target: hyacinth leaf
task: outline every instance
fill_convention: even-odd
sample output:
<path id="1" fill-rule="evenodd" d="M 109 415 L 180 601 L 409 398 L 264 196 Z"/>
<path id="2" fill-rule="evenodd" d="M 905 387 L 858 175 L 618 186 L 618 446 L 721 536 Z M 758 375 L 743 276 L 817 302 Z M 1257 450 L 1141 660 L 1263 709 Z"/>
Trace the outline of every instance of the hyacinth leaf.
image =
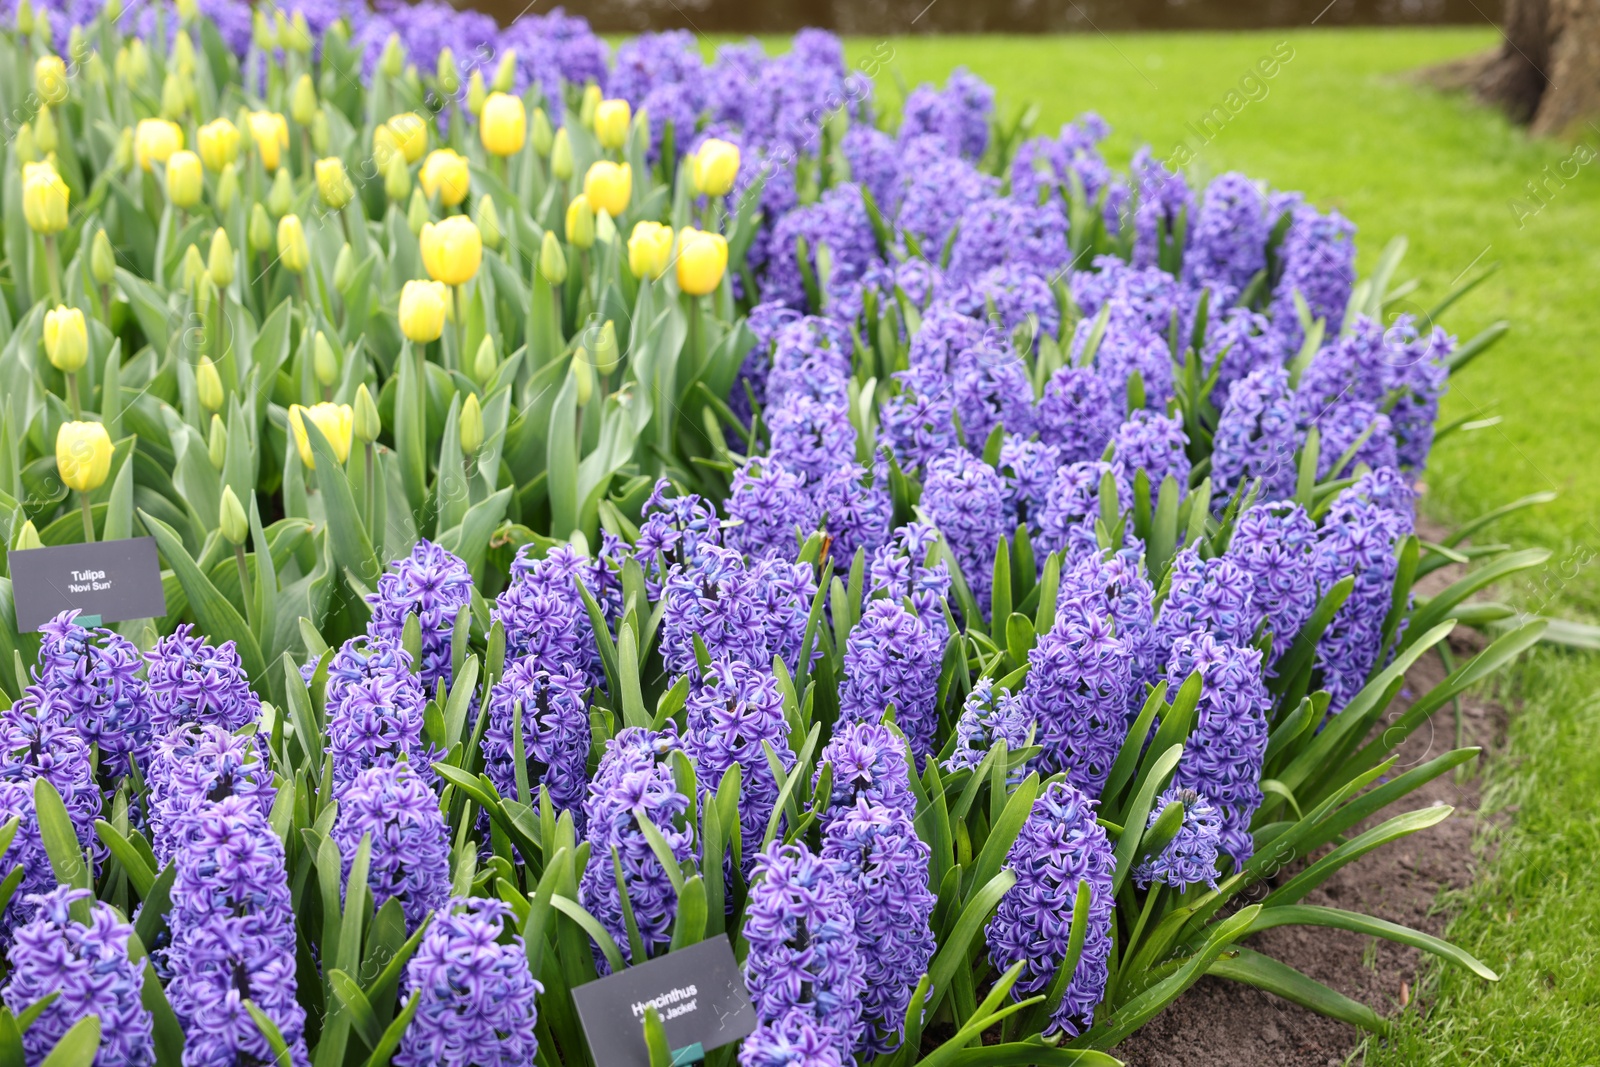
<path id="1" fill-rule="evenodd" d="M 969 891 L 988 886 L 1001 870 L 1005 859 L 1032 810 L 1041 788 L 1039 776 L 1036 772 L 1031 774 L 1011 793 L 999 818 L 995 821 L 966 881 Z"/>
<path id="2" fill-rule="evenodd" d="M 1354 576 L 1345 575 L 1323 595 L 1311 617 L 1302 627 L 1290 647 L 1284 654 L 1277 667 L 1278 676 L 1268 681 L 1269 691 L 1278 697 L 1289 691 L 1302 676 L 1308 681 L 1317 646 L 1328 625 L 1349 597 L 1354 587 Z"/>
<path id="3" fill-rule="evenodd" d="M 347 1018 L 366 1047 L 373 1050 L 382 1038 L 382 1027 L 369 1000 L 357 982 L 342 970 L 333 967 L 328 973 L 329 984 L 338 1001 L 342 1016 Z"/>
<path id="4" fill-rule="evenodd" d="M 1295 969 L 1272 958 L 1239 945 L 1228 955 L 1210 964 L 1207 973 L 1253 986 L 1329 1017 L 1381 1035 L 1389 1033 L 1390 1024 L 1369 1007 L 1341 994 Z"/>
<path id="5" fill-rule="evenodd" d="M 0 880 L 0 913 L 8 906 L 17 889 L 20 885 L 26 870 L 19 864 L 12 869 L 10 873 Z"/>
<path id="6" fill-rule="evenodd" d="M 613 694 L 621 694 L 620 666 L 618 662 L 617 647 L 611 637 L 610 628 L 606 623 L 604 613 L 584 583 L 578 581 L 576 588 L 583 602 L 590 621 L 595 645 L 599 653 L 607 682 L 607 691 Z"/>
<path id="7" fill-rule="evenodd" d="M 1408 638 L 1412 632 L 1421 632 L 1447 618 L 1469 596 L 1518 572 L 1540 566 L 1548 560 L 1550 552 L 1547 548 L 1524 550 L 1500 557 L 1486 566 L 1471 572 L 1419 607 L 1407 632 Z"/>
<path id="8" fill-rule="evenodd" d="M 685 882 L 683 870 L 673 853 L 670 845 L 650 817 L 646 809 L 641 805 L 633 810 L 634 819 L 678 896 L 683 895 Z"/>
<path id="9" fill-rule="evenodd" d="M 287 709 L 290 721 L 294 728 L 296 739 L 306 754 L 308 764 L 314 766 L 322 764 L 322 733 L 306 686 L 292 657 L 286 652 L 282 657 Z"/>
<path id="10" fill-rule="evenodd" d="M 1044 634 L 1050 632 L 1053 626 L 1057 595 L 1059 588 L 1061 563 L 1059 553 L 1052 552 L 1046 559 L 1037 588 L 1039 595 L 1037 611 L 1035 618 L 1035 634 Z"/>
<path id="11" fill-rule="evenodd" d="M 181 1024 L 172 1008 L 152 962 L 146 956 L 142 972 L 141 1003 L 152 1015 L 156 1067 L 180 1067 L 185 1043 L 185 1035 Z"/>
<path id="12" fill-rule="evenodd" d="M 40 1067 L 90 1067 L 98 1055 L 101 1037 L 101 1026 L 99 1016 L 91 1014 L 83 1017 L 66 1032 L 40 1063 Z"/>
<path id="13" fill-rule="evenodd" d="M 673 1059 L 664 1027 L 657 1009 L 652 1005 L 646 1007 L 642 1026 L 647 1049 L 649 1067 L 673 1067 Z"/>
<path id="14" fill-rule="evenodd" d="M 199 626 L 214 641 L 234 641 L 248 676 L 256 682 L 265 676 L 265 662 L 255 635 L 235 607 L 223 597 L 188 552 L 178 534 L 168 525 L 141 508 L 139 515 L 147 530 L 155 537 L 161 555 L 178 580 Z"/>
<path id="15" fill-rule="evenodd" d="M 957 968 L 969 968 L 968 947 L 1000 900 L 1018 879 L 1016 873 L 1007 869 L 996 874 L 969 897 L 947 937 L 939 939 L 939 948 L 928 971 L 933 989 L 926 1008 L 931 1018 L 953 982 Z"/>
<path id="16" fill-rule="evenodd" d="M 461 740 L 476 689 L 479 671 L 479 658 L 475 655 L 467 656 L 464 662 L 457 664 L 453 673 L 450 691 L 443 710 L 445 725 L 445 744 L 447 748 Z"/>
<path id="17" fill-rule="evenodd" d="M 1453 814 L 1454 808 L 1447 805 L 1436 805 L 1398 815 L 1344 843 L 1303 870 L 1271 892 L 1261 903 L 1265 907 L 1295 903 L 1336 871 L 1364 855 L 1385 844 L 1436 825 Z"/>
<path id="18" fill-rule="evenodd" d="M 1159 710 L 1165 707 L 1165 698 L 1168 683 L 1164 678 L 1154 686 L 1130 729 L 1112 766 L 1101 794 L 1104 803 L 1108 805 L 1121 796 L 1124 786 L 1131 780 L 1150 734 L 1150 729 Z"/>
<path id="19" fill-rule="evenodd" d="M 681 949 L 698 943 L 705 938 L 708 915 L 707 882 L 701 875 L 695 874 L 686 880 L 678 891 L 677 904 L 670 947 L 669 951 Z"/>
<path id="20" fill-rule="evenodd" d="M 1037 1005 L 1020 1021 L 1021 1032 L 1032 1034 L 1042 1032 L 1056 1006 L 1063 1002 L 1068 987 L 1076 974 L 1087 938 L 1088 918 L 1091 902 L 1091 890 L 1087 880 L 1080 879 L 1075 894 L 1066 952 L 1056 968 L 1056 973 L 1041 1003 Z"/>
<path id="21" fill-rule="evenodd" d="M 84 889 L 92 889 L 91 872 L 84 859 L 82 848 L 75 834 L 72 822 L 59 793 L 47 779 L 39 778 L 34 781 L 33 794 L 39 832 L 57 881 L 61 884 Z M 82 911 L 81 921 L 87 924 L 89 915 L 88 900 L 74 902 L 74 917 L 78 918 L 78 910 Z"/>
<path id="22" fill-rule="evenodd" d="M 289 1047 L 276 1023 L 249 999 L 245 998 L 242 1003 L 254 1021 L 273 1054 L 273 1067 L 290 1067 L 293 1061 Z"/>
<path id="23" fill-rule="evenodd" d="M 1066 1049 L 1050 1046 L 1038 1041 L 1025 1041 L 963 1049 L 944 1061 L 946 1067 L 1123 1067 L 1122 1062 L 1102 1052 L 1079 1049 Z"/>
<path id="24" fill-rule="evenodd" d="M 640 686 L 640 661 L 637 638 L 633 627 L 625 624 L 619 628 L 617 647 L 617 692 L 620 699 L 624 725 L 629 726 L 648 727 L 652 720 L 646 710 Z"/>
<path id="25" fill-rule="evenodd" d="M 110 824 L 104 820 L 97 820 L 95 824 L 97 835 L 126 873 L 130 884 L 141 900 L 147 896 L 156 878 L 156 872 L 136 847 Z"/>
<path id="26" fill-rule="evenodd" d="M 1119 823 L 1125 828 L 1115 848 L 1115 867 L 1112 886 L 1113 894 L 1117 893 L 1130 874 L 1145 831 L 1144 827 L 1155 800 L 1175 770 L 1183 750 L 1181 743 L 1162 750 L 1155 747 L 1160 741 L 1158 733 L 1157 742 L 1152 745 L 1152 751 L 1160 751 L 1159 755 L 1144 776 L 1124 818 Z"/>
<path id="27" fill-rule="evenodd" d="M 930 882 L 940 884 L 946 871 L 954 866 L 954 841 L 944 788 L 941 783 L 938 761 L 929 759 L 926 763 L 924 775 L 920 781 L 914 773 L 908 777 L 919 798 L 915 823 L 918 834 L 931 847 Z M 908 766 L 915 767 L 915 757 L 907 744 Z"/>
<path id="28" fill-rule="evenodd" d="M 977 1005 L 955 1035 L 918 1061 L 924 1067 L 945 1067 L 959 1052 L 991 1026 L 1043 1001 L 1042 995 L 1011 1003 L 1002 1008 L 1000 1004 L 1007 997 L 1026 964 L 1026 960 L 1020 960 L 997 979 L 984 1001 Z"/>
<path id="29" fill-rule="evenodd" d="M 1276 757 L 1283 753 L 1295 751 L 1299 745 L 1321 721 L 1322 717 L 1318 709 L 1319 702 L 1310 697 L 1304 697 L 1289 714 L 1271 728 L 1267 748 L 1263 757 L 1263 768 L 1273 768 Z M 1320 710 L 1325 711 L 1326 700 L 1322 700 Z"/>
<path id="30" fill-rule="evenodd" d="M 555 850 L 553 854 L 549 855 L 533 896 L 529 903 L 528 913 L 521 931 L 531 974 L 541 975 L 548 941 L 546 931 L 551 919 L 552 903 L 556 885 L 561 875 L 561 865 L 570 860 L 570 851 L 563 847 Z"/>
<path id="31" fill-rule="evenodd" d="M 1370 916 L 1331 907 L 1311 905 L 1285 905 L 1276 907 L 1264 907 L 1247 933 L 1252 934 L 1279 926 L 1298 925 L 1341 929 L 1377 937 L 1420 949 L 1465 969 L 1487 981 L 1499 981 L 1499 975 L 1468 952 L 1442 939 L 1408 927 Z"/>

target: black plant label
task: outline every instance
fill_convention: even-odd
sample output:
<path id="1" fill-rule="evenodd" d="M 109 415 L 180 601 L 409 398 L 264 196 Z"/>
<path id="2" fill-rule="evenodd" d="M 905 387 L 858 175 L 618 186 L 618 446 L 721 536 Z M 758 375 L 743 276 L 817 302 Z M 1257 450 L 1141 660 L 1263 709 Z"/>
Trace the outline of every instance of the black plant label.
<path id="1" fill-rule="evenodd" d="M 79 609 L 81 623 L 92 625 L 166 615 L 166 605 L 155 541 L 150 537 L 10 551 L 8 559 L 18 632 L 36 631 L 62 611 Z"/>

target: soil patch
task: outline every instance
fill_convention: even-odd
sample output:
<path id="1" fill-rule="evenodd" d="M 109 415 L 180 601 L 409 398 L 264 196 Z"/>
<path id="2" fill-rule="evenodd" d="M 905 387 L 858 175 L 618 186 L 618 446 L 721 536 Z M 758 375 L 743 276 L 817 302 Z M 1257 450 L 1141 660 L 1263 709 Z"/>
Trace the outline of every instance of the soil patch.
<path id="1" fill-rule="evenodd" d="M 1362 1036 L 1358 1030 L 1242 984 L 1207 977 L 1112 1054 L 1134 1067 L 1172 1067 L 1224 1063 L 1234 1067 L 1339 1067 Z M 1384 847 L 1345 867 L 1307 897 L 1305 902 L 1354 910 L 1439 935 L 1449 918 L 1433 909 L 1441 890 L 1469 885 L 1481 860 L 1472 843 L 1479 824 L 1480 792 L 1476 762 L 1463 782 L 1448 772 L 1373 819 L 1373 824 L 1400 812 L 1440 804 L 1454 806 L 1455 814 L 1440 824 Z M 1280 927 L 1251 938 L 1250 946 L 1387 1015 L 1409 998 L 1427 961 L 1419 950 L 1349 932 L 1323 928 Z M 1455 716 L 1448 704 L 1398 748 L 1400 771 L 1457 747 Z M 1482 699 L 1462 699 L 1461 744 L 1482 746 L 1487 756 L 1503 743 L 1506 721 L 1505 709 Z M 1411 670 L 1403 696 L 1425 692 L 1445 676 L 1439 656 L 1429 653 Z M 1479 633 L 1460 627 L 1449 641 L 1458 664 L 1486 644 Z M 1445 569 L 1428 576 L 1418 591 L 1433 593 L 1459 576 Z M 1289 868 L 1279 879 L 1290 877 L 1299 868 Z"/>

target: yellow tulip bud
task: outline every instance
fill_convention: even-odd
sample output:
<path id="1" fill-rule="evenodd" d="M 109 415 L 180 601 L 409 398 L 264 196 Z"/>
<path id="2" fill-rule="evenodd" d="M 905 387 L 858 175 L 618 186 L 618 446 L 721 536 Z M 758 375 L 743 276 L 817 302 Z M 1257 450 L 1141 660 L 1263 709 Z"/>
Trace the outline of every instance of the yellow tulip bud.
<path id="1" fill-rule="evenodd" d="M 218 179 L 214 197 L 215 204 L 219 212 L 227 213 L 239 197 L 239 182 L 237 170 L 234 164 L 229 164 L 224 166 Z"/>
<path id="2" fill-rule="evenodd" d="M 226 456 L 228 439 L 226 428 L 220 416 L 214 413 L 211 418 L 208 440 L 208 457 L 214 469 L 220 472 L 226 466 Z"/>
<path id="3" fill-rule="evenodd" d="M 408 226 L 414 235 L 420 237 L 421 231 L 430 221 L 430 213 L 422 189 L 413 189 L 407 211 L 407 218 Z"/>
<path id="4" fill-rule="evenodd" d="M 597 104 L 594 120 L 595 133 L 602 147 L 609 149 L 619 149 L 625 144 L 632 115 L 630 104 L 626 99 L 606 99 Z"/>
<path id="5" fill-rule="evenodd" d="M 34 127 L 34 136 L 37 149 L 47 155 L 53 153 L 59 146 L 59 137 L 50 107 L 41 107 L 36 117 Z"/>
<path id="6" fill-rule="evenodd" d="M 306 54 L 311 51 L 313 43 L 312 36 L 307 19 L 302 11 L 297 9 L 294 12 L 290 21 L 291 32 L 284 36 L 283 45 L 288 50 Z"/>
<path id="7" fill-rule="evenodd" d="M 436 224 L 430 223 L 424 226 L 419 238 L 423 263 L 431 278 L 455 287 L 464 284 L 475 276 L 481 263 L 483 245 L 481 233 L 476 225 L 466 216 L 451 216 Z"/>
<path id="8" fill-rule="evenodd" d="M 209 273 L 202 264 L 197 271 L 194 285 L 196 314 L 203 319 L 209 316 L 216 299 L 216 286 Z M 194 250 L 198 257 L 198 249 Z"/>
<path id="9" fill-rule="evenodd" d="M 131 86 L 144 81 L 149 75 L 151 66 L 148 48 L 141 38 L 133 38 L 126 47 L 126 58 L 122 68 L 126 83 Z"/>
<path id="10" fill-rule="evenodd" d="M 498 360 L 493 337 L 486 334 L 481 341 L 473 362 L 473 373 L 476 380 L 482 384 L 488 385 L 498 366 Z"/>
<path id="11" fill-rule="evenodd" d="M 161 95 L 160 111 L 163 119 L 175 120 L 183 117 L 188 110 L 189 98 L 189 89 L 185 79 L 175 71 L 169 70 L 164 79 Z"/>
<path id="12" fill-rule="evenodd" d="M 580 345 L 572 355 L 571 369 L 576 381 L 576 402 L 580 408 L 587 405 L 592 395 L 594 383 L 594 376 L 587 350 Z"/>
<path id="13" fill-rule="evenodd" d="M 542 107 L 535 109 L 531 121 L 531 128 L 530 137 L 534 152 L 541 157 L 547 157 L 550 153 L 553 144 L 554 134 L 545 111 Z"/>
<path id="14" fill-rule="evenodd" d="M 404 66 L 404 49 L 401 43 L 398 33 L 391 33 L 387 39 L 379 60 L 379 69 L 387 76 L 391 78 L 399 76 Z"/>
<path id="15" fill-rule="evenodd" d="M 318 383 L 325 388 L 330 388 L 337 382 L 339 374 L 338 357 L 325 333 L 319 330 L 315 333 L 313 341 L 313 371 Z"/>
<path id="16" fill-rule="evenodd" d="M 697 191 L 707 196 L 718 197 L 727 195 L 733 187 L 740 165 L 740 150 L 735 144 L 712 137 L 703 143 L 691 161 L 691 177 Z"/>
<path id="17" fill-rule="evenodd" d="M 285 167 L 279 169 L 273 180 L 266 199 L 266 207 L 275 215 L 280 217 L 290 212 L 294 201 L 294 191 L 292 178 L 289 168 Z"/>
<path id="18" fill-rule="evenodd" d="M 595 83 L 591 81 L 584 88 L 581 99 L 579 113 L 580 122 L 585 128 L 593 129 L 597 111 L 603 97 L 600 87 Z"/>
<path id="19" fill-rule="evenodd" d="M 173 153 L 168 159 L 166 167 L 166 190 L 168 199 L 174 206 L 185 209 L 191 208 L 198 204 L 203 193 L 203 167 L 199 156 L 189 150 L 180 150 Z"/>
<path id="20" fill-rule="evenodd" d="M 569 204 L 565 218 L 566 237 L 569 243 L 580 249 L 587 249 L 593 246 L 595 237 L 595 226 L 594 213 L 585 194 L 578 194 Z"/>
<path id="21" fill-rule="evenodd" d="M 331 130 L 324 110 L 319 108 L 314 115 L 309 127 L 310 140 L 314 151 L 320 156 L 328 154 L 331 135 Z"/>
<path id="22" fill-rule="evenodd" d="M 193 44 L 188 35 L 184 33 L 174 35 L 171 55 L 169 59 L 169 66 L 186 78 L 191 78 L 196 70 L 196 59 Z M 193 0 L 184 0 L 192 4 Z"/>
<path id="23" fill-rule="evenodd" d="M 513 91 L 515 84 L 517 53 L 515 49 L 508 49 L 502 54 L 492 81 L 492 88 L 498 91 L 508 93 Z"/>
<path id="24" fill-rule="evenodd" d="M 336 258 L 333 274 L 333 284 L 335 289 L 341 292 L 348 291 L 353 279 L 355 268 L 354 252 L 349 242 L 344 242 Z"/>
<path id="25" fill-rule="evenodd" d="M 277 249 L 280 263 L 288 270 L 294 273 L 302 273 L 308 264 L 309 251 L 302 223 L 298 216 L 293 214 L 286 214 L 280 219 L 277 230 Z"/>
<path id="26" fill-rule="evenodd" d="M 352 442 L 353 426 L 353 410 L 350 405 L 322 402 L 308 408 L 297 404 L 290 405 L 289 416 L 291 431 L 303 464 L 308 469 L 315 470 L 315 459 L 305 425 L 309 419 L 327 440 L 340 464 L 346 463 Z"/>
<path id="27" fill-rule="evenodd" d="M 231 485 L 224 487 L 219 510 L 219 529 L 225 539 L 234 546 L 243 545 L 249 534 L 249 522 L 242 506 Z"/>
<path id="28" fill-rule="evenodd" d="M 191 291 L 198 282 L 199 278 L 207 272 L 205 261 L 195 244 L 190 244 L 185 252 L 182 264 L 182 279 L 184 288 Z"/>
<path id="29" fill-rule="evenodd" d="M 480 138 L 485 149 L 492 154 L 503 157 L 514 155 L 522 149 L 526 141 L 527 129 L 527 119 L 523 102 L 518 96 L 497 92 L 487 97 L 483 104 L 479 126 Z"/>
<path id="30" fill-rule="evenodd" d="M 390 156 L 384 170 L 384 182 L 385 194 L 391 201 L 398 202 L 406 197 L 411 189 L 411 177 L 403 156 L 397 151 Z"/>
<path id="31" fill-rule="evenodd" d="M 613 320 L 607 319 L 601 327 L 596 338 L 593 360 L 596 371 L 602 375 L 608 375 L 615 370 L 620 360 L 620 353 Z"/>
<path id="32" fill-rule="evenodd" d="M 300 126 L 308 126 L 314 118 L 318 105 L 316 90 L 310 74 L 303 72 L 295 82 L 290 94 L 290 117 Z"/>
<path id="33" fill-rule="evenodd" d="M 274 238 L 271 222 L 264 206 L 259 202 L 253 205 L 247 231 L 247 239 L 250 251 L 254 253 L 264 252 L 272 246 Z"/>
<path id="34" fill-rule="evenodd" d="M 563 284 L 567 275 L 567 265 L 561 245 L 553 232 L 546 230 L 542 239 L 538 265 L 539 271 L 544 280 L 553 285 Z"/>
<path id="35" fill-rule="evenodd" d="M 23 206 L 26 223 L 37 233 L 49 235 L 61 232 L 67 227 L 70 192 L 64 181 L 49 162 L 29 163 L 23 165 Z"/>
<path id="36" fill-rule="evenodd" d="M 467 160 L 451 149 L 440 149 L 429 153 L 422 166 L 419 177 L 425 195 L 431 200 L 437 196 L 442 206 L 453 207 L 464 201 L 470 190 L 470 173 Z"/>
<path id="37" fill-rule="evenodd" d="M 373 159 L 379 170 L 386 170 L 392 158 L 398 159 L 404 164 L 404 158 L 395 134 L 385 123 L 375 127 L 373 135 Z"/>
<path id="38" fill-rule="evenodd" d="M 320 198 L 329 209 L 336 211 L 343 209 L 354 197 L 355 191 L 342 160 L 337 157 L 327 157 L 316 161 L 314 165 L 315 180 Z"/>
<path id="39" fill-rule="evenodd" d="M 278 44 L 275 26 L 271 16 L 262 8 L 258 7 L 253 11 L 252 26 L 252 33 L 253 43 L 258 50 L 265 52 L 275 50 Z"/>
<path id="40" fill-rule="evenodd" d="M 31 0 L 20 0 L 17 6 L 15 14 L 16 26 L 20 33 L 24 35 L 31 35 L 35 27 L 35 17 Z"/>
<path id="41" fill-rule="evenodd" d="M 225 400 L 222 380 L 214 364 L 208 357 L 202 356 L 196 367 L 195 376 L 197 395 L 200 403 L 205 410 L 215 412 L 221 409 Z"/>
<path id="42" fill-rule="evenodd" d="M 413 343 L 424 344 L 437 340 L 443 332 L 449 295 L 444 284 L 438 281 L 411 280 L 404 284 L 399 302 L 398 319 L 402 334 Z"/>
<path id="43" fill-rule="evenodd" d="M 143 170 L 150 171 L 155 162 L 166 163 L 173 153 L 182 148 L 184 139 L 183 131 L 176 123 L 162 119 L 144 119 L 137 124 L 134 136 L 135 157 Z"/>
<path id="44" fill-rule="evenodd" d="M 502 236 L 497 208 L 491 195 L 485 193 L 476 202 L 475 219 L 481 234 L 484 246 L 497 251 L 501 244 Z"/>
<path id="45" fill-rule="evenodd" d="M 615 219 L 620 217 L 629 203 L 632 189 L 632 177 L 631 166 L 626 162 L 619 164 L 606 160 L 600 160 L 591 165 L 584 180 L 584 194 L 594 211 L 605 210 Z"/>
<path id="46" fill-rule="evenodd" d="M 115 276 L 115 254 L 104 228 L 97 230 L 91 244 L 90 255 L 90 266 L 91 274 L 97 284 L 104 286 L 109 285 Z"/>
<path id="47" fill-rule="evenodd" d="M 715 291 L 722 279 L 726 269 L 728 257 L 727 240 L 721 235 L 685 227 L 680 233 L 676 275 L 680 289 L 691 296 L 701 296 Z"/>
<path id="48" fill-rule="evenodd" d="M 97 422 L 80 422 L 72 421 L 61 424 L 56 441 L 56 455 L 59 478 L 71 489 L 87 493 L 99 488 L 108 477 L 113 451 L 113 445 L 103 425 Z"/>
<path id="49" fill-rule="evenodd" d="M 46 313 L 43 326 L 43 341 L 47 356 L 52 365 L 64 373 L 74 373 L 84 366 L 88 353 L 88 343 L 85 318 L 82 311 L 75 307 L 59 306 Z"/>
<path id="50" fill-rule="evenodd" d="M 36 528 L 31 520 L 24 522 L 19 529 L 16 537 L 15 550 L 26 550 L 44 547 L 43 543 L 37 532 Z"/>
<path id="51" fill-rule="evenodd" d="M 453 53 L 449 47 L 444 47 L 438 57 L 436 67 L 436 79 L 439 91 L 443 96 L 452 97 L 460 90 L 460 77 Z"/>
<path id="52" fill-rule="evenodd" d="M 465 104 L 468 112 L 474 115 L 480 115 L 488 94 L 482 76 L 481 69 L 474 69 L 469 78 Z"/>
<path id="53" fill-rule="evenodd" d="M 218 288 L 225 289 L 232 284 L 235 274 L 234 252 L 229 238 L 225 229 L 219 227 L 213 234 L 207 259 L 207 270 Z"/>
<path id="54" fill-rule="evenodd" d="M 654 221 L 643 220 L 636 223 L 628 242 L 628 262 L 630 271 L 638 278 L 660 279 L 670 265 L 674 233 L 671 227 Z"/>
<path id="55" fill-rule="evenodd" d="M 18 162 L 25 164 L 39 161 L 39 154 L 31 123 L 24 122 L 18 127 L 13 146 L 13 154 Z"/>
<path id="56" fill-rule="evenodd" d="M 34 66 L 34 85 L 40 99 L 47 105 L 57 105 L 64 102 L 68 98 L 69 88 L 65 63 L 61 57 L 53 55 L 39 57 Z"/>
<path id="57" fill-rule="evenodd" d="M 259 111 L 249 113 L 248 122 L 250 132 L 263 166 L 269 173 L 277 171 L 281 165 L 288 148 L 288 128 L 284 115 L 273 112 Z"/>
<path id="58" fill-rule="evenodd" d="M 574 164 L 568 132 L 564 126 L 555 132 L 550 156 L 552 176 L 564 182 L 572 177 L 574 170 Z"/>
<path id="59" fill-rule="evenodd" d="M 373 400 L 366 384 L 362 383 L 357 389 L 353 414 L 353 428 L 354 436 L 369 445 L 376 441 L 381 431 L 381 418 L 376 404 Z"/>
<path id="60" fill-rule="evenodd" d="M 241 135 L 237 127 L 224 116 L 200 127 L 197 132 L 197 146 L 199 154 L 208 169 L 218 174 L 238 158 L 241 142 Z"/>
<path id="61" fill-rule="evenodd" d="M 458 423 L 461 447 L 464 455 L 473 457 L 482 446 L 484 435 L 483 417 L 480 403 L 475 393 L 469 393 L 462 407 Z"/>
<path id="62" fill-rule="evenodd" d="M 426 122 L 414 112 L 406 112 L 391 117 L 384 125 L 403 154 L 406 164 L 412 164 L 421 159 L 427 147 L 428 139 L 428 127 Z"/>

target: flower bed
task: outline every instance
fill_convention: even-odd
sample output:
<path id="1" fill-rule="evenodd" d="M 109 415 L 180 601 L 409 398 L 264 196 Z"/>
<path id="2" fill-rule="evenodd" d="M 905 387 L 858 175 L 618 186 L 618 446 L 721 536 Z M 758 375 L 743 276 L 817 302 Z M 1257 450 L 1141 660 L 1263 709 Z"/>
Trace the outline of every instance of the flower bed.
<path id="1" fill-rule="evenodd" d="M 1242 944 L 1252 933 L 1288 924 L 1343 928 L 1412 945 L 1492 979 L 1470 954 L 1426 934 L 1302 900 L 1324 879 L 1378 846 L 1438 823 L 1443 807 L 1376 816 L 1477 752 L 1464 748 L 1402 770 L 1390 753 L 1434 712 L 1537 641 L 1541 624 L 1512 626 L 1427 692 L 1401 694 L 1406 671 L 1456 627 L 1511 614 L 1470 597 L 1543 555 L 1415 534 L 1415 501 L 1448 377 L 1501 334 L 1459 343 L 1428 316 L 1399 315 L 1398 245 L 1358 284 L 1350 222 L 1233 173 L 1198 187 L 1141 150 L 1125 175 L 1107 165 L 1094 115 L 1040 138 L 964 71 L 885 109 L 830 35 L 802 32 L 782 56 L 731 44 L 706 63 L 687 35 L 648 35 L 610 49 L 560 12 L 496 28 L 440 5 L 267 15 L 241 6 L 65 12 L 21 6 L 1 39 L 18 133 L 8 149 L 0 360 L 18 386 L 0 408 L 0 520 L 12 549 L 151 534 L 166 565 L 167 618 L 107 629 L 66 615 L 27 635 L 0 604 L 0 782 L 5 1012 L 27 1061 L 152 1063 L 588 1063 L 573 988 L 713 937 L 734 946 L 760 1026 L 717 1064 L 1095 1063 L 1207 973 L 1231 978 L 1376 1031 L 1381 1016 Z M 1429 598 L 1413 583 L 1461 561 L 1473 569 Z M 671 1060 L 659 1015 L 644 1020 L 653 1065 Z"/>

